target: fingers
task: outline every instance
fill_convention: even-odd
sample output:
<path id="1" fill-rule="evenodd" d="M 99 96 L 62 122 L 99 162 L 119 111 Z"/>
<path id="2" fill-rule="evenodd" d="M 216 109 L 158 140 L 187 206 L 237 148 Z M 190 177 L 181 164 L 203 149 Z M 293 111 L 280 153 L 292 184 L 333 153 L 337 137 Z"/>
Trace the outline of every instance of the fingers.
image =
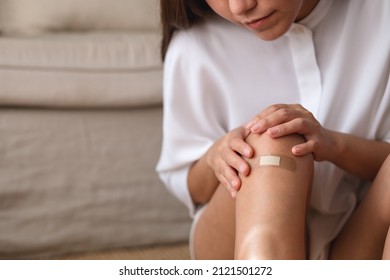
<path id="1" fill-rule="evenodd" d="M 232 166 L 230 166 L 227 162 L 229 161 L 222 161 L 219 166 L 220 166 L 218 171 L 216 173 L 218 179 L 222 184 L 230 193 L 233 198 L 234 198 L 241 187 L 241 181 L 238 175 L 238 171 Z M 248 164 L 245 161 L 239 165 L 243 166 L 241 168 L 246 175 L 249 174 L 249 168 Z"/>
<path id="2" fill-rule="evenodd" d="M 245 127 L 249 129 L 253 133 L 258 133 L 256 134 L 267 133 L 272 138 L 277 138 L 292 134 L 299 134 L 304 136 L 307 142 L 302 144 L 293 147 L 292 153 L 297 156 L 302 156 L 310 153 L 317 154 L 317 158 L 323 158 L 323 147 L 328 146 L 325 131 L 320 124 L 311 113 L 299 104 L 288 105 L 284 104 L 277 104 L 269 107 L 253 118 Z"/>
<path id="3" fill-rule="evenodd" d="M 305 143 L 295 146 L 292 149 L 292 153 L 296 156 L 303 156 L 312 153 L 314 154 L 314 150 L 315 152 L 316 150 L 315 146 L 317 145 L 315 140 L 310 140 Z"/>
<path id="4" fill-rule="evenodd" d="M 249 133 L 249 130 L 244 128 L 238 128 L 228 133 L 220 142 L 217 146 L 216 152 L 214 153 L 213 168 L 218 179 L 227 189 L 234 198 L 241 186 L 241 181 L 238 175 L 247 176 L 250 172 L 250 165 L 243 159 L 252 157 L 254 152 L 251 146 L 244 141 Z"/>
<path id="5" fill-rule="evenodd" d="M 218 179 L 221 183 L 229 192 L 233 198 L 237 196 L 236 195 L 241 186 L 241 182 L 236 173 L 235 170 L 225 163 L 222 163 L 220 171 L 216 173 Z"/>
<path id="6" fill-rule="evenodd" d="M 257 115 L 249 122 L 245 125 L 246 128 L 251 129 L 251 132 L 253 132 L 252 130 L 254 125 L 256 125 L 256 123 L 263 119 L 267 116 L 283 107 L 287 106 L 289 105 L 281 104 L 276 104 L 268 107 L 260 113 Z"/>
<path id="7" fill-rule="evenodd" d="M 311 113 L 305 110 L 300 104 L 294 105 L 276 104 L 278 105 L 273 105 L 269 107 L 259 114 L 246 125 L 246 126 L 252 133 L 256 133 L 260 134 L 264 132 L 270 128 L 280 124 L 285 123 L 297 118 L 302 117 L 307 117 Z"/>
<path id="8" fill-rule="evenodd" d="M 267 130 L 267 134 L 272 138 L 276 138 L 284 136 L 291 134 L 298 133 L 296 134 L 309 135 L 313 133 L 313 132 L 317 132 L 321 129 L 321 125 L 312 117 L 307 118 L 299 117 L 297 118 L 292 120 L 288 122 L 277 125 L 268 129 Z"/>

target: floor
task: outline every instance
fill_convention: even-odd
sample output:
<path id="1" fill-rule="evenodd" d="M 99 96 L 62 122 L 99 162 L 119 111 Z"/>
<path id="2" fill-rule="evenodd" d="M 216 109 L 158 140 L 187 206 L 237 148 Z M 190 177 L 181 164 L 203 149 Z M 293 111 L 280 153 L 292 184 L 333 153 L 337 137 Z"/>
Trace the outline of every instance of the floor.
<path id="1" fill-rule="evenodd" d="M 157 246 L 142 248 L 137 248 L 121 249 L 101 251 L 82 253 L 62 255 L 53 259 L 60 260 L 186 260 L 190 259 L 190 255 L 188 245 L 187 243 L 179 243 L 181 244 L 176 244 L 161 246 Z"/>

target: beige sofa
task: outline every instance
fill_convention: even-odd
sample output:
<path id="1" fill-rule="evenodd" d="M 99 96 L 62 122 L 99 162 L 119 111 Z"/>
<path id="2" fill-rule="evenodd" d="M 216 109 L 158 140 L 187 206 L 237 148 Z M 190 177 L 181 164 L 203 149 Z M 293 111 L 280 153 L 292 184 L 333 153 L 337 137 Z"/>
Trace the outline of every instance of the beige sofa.
<path id="1" fill-rule="evenodd" d="M 159 54 L 158 0 L 80 0 L 76 1 L 26 0 L 3 0 L 0 5 L 0 133 L 0 258 L 42 258 L 65 253 L 181 242 L 187 240 L 190 223 L 187 210 L 168 193 L 159 180 L 154 170 L 159 154 L 161 142 L 162 94 L 162 67 Z"/>

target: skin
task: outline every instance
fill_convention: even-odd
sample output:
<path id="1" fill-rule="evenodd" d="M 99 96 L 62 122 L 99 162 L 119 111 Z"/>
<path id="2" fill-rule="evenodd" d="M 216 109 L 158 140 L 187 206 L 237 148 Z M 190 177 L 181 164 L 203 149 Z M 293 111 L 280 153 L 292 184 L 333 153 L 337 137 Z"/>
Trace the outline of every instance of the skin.
<path id="1" fill-rule="evenodd" d="M 305 259 L 305 216 L 311 184 L 311 176 L 313 168 L 313 160 L 311 154 L 296 159 L 297 172 L 293 172 L 279 168 L 253 168 L 250 174 L 241 178 L 244 186 L 236 195 L 234 200 L 224 188 L 219 187 L 212 196 L 196 227 L 194 241 L 196 258 L 202 259 Z M 305 142 L 303 138 L 297 135 L 291 135 L 275 140 L 264 134 L 250 134 L 245 140 L 252 146 L 255 152 L 253 156 L 257 159 L 259 155 L 269 152 L 285 156 L 291 156 L 290 150 L 292 145 Z"/>
<path id="2" fill-rule="evenodd" d="M 387 234 L 387 237 L 385 243 L 384 252 L 383 250 L 383 255 L 382 259 L 385 260 L 390 260 L 390 226 Z"/>
<path id="3" fill-rule="evenodd" d="M 316 120 L 312 114 L 300 105 L 290 104 L 276 104 L 260 112 L 247 123 L 229 132 L 219 140 L 191 167 L 188 178 L 189 191 L 194 202 L 208 205 L 200 218 L 195 231 L 194 242 L 196 258 L 207 259 L 302 259 L 308 257 L 305 253 L 305 216 L 308 198 L 310 193 L 313 161 L 328 161 L 361 178 L 374 181 L 373 186 L 357 211 L 353 214 L 344 231 L 332 246 L 331 258 L 372 258 L 389 257 L 389 240 L 384 248 L 390 225 L 389 213 L 378 207 L 377 199 L 383 199 L 382 205 L 390 205 L 390 196 L 384 187 L 389 185 L 389 159 L 383 164 L 390 151 L 390 144 L 376 141 L 372 141 L 326 129 Z M 290 27 L 292 23 L 307 16 L 317 4 L 316 0 L 206 0 L 211 8 L 219 15 L 235 23 L 251 30 L 262 40 L 275 40 L 284 34 Z M 254 158 L 259 155 L 272 153 L 293 157 L 297 162 L 297 171 L 290 174 L 279 168 L 261 168 L 251 169 L 246 159 Z M 248 22 L 268 15 L 267 19 L 259 25 L 247 26 Z M 366 227 L 373 231 L 364 230 L 360 219 L 376 216 Z M 371 241 L 373 236 L 378 240 L 374 247 Z M 355 251 L 358 243 L 360 251 Z M 388 170 L 379 172 L 383 163 L 382 170 Z"/>
<path id="4" fill-rule="evenodd" d="M 370 188 L 364 199 L 357 209 L 353 214 L 346 225 L 343 230 L 336 239 L 333 244 L 330 256 L 334 259 L 390 259 L 390 234 L 389 230 L 390 220 L 390 167 L 390 157 L 388 157 Z"/>
<path id="5" fill-rule="evenodd" d="M 262 26 L 253 31 L 262 39 L 265 40 L 274 40 L 283 35 L 290 27 L 293 22 L 304 18 L 312 11 L 319 1 L 320 0 L 268 0 L 264 1 L 252 0 L 221 0 L 206 0 L 209 6 L 218 14 L 228 20 L 238 25 L 248 28 L 247 23 L 254 20 L 262 18 L 268 15 L 271 15 Z"/>

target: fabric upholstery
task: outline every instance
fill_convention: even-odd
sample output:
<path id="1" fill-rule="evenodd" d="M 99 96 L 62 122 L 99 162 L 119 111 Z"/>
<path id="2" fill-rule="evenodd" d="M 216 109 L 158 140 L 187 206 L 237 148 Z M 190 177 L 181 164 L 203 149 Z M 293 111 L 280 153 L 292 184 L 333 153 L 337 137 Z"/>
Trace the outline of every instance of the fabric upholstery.
<path id="1" fill-rule="evenodd" d="M 63 1 L 43 0 L 0 0 L 0 29 L 4 35 L 31 35 L 68 30 L 78 31 L 81 30 L 158 30 L 158 0 L 67 0 Z"/>
<path id="2" fill-rule="evenodd" d="M 162 100 L 162 64 L 159 53 L 160 36 L 158 32 L 94 32 L 89 34 L 75 33 L 60 33 L 56 35 L 16 38 L 0 37 L 0 100 L 2 104 L 9 105 L 71 107 L 128 107 L 161 104 Z"/>

